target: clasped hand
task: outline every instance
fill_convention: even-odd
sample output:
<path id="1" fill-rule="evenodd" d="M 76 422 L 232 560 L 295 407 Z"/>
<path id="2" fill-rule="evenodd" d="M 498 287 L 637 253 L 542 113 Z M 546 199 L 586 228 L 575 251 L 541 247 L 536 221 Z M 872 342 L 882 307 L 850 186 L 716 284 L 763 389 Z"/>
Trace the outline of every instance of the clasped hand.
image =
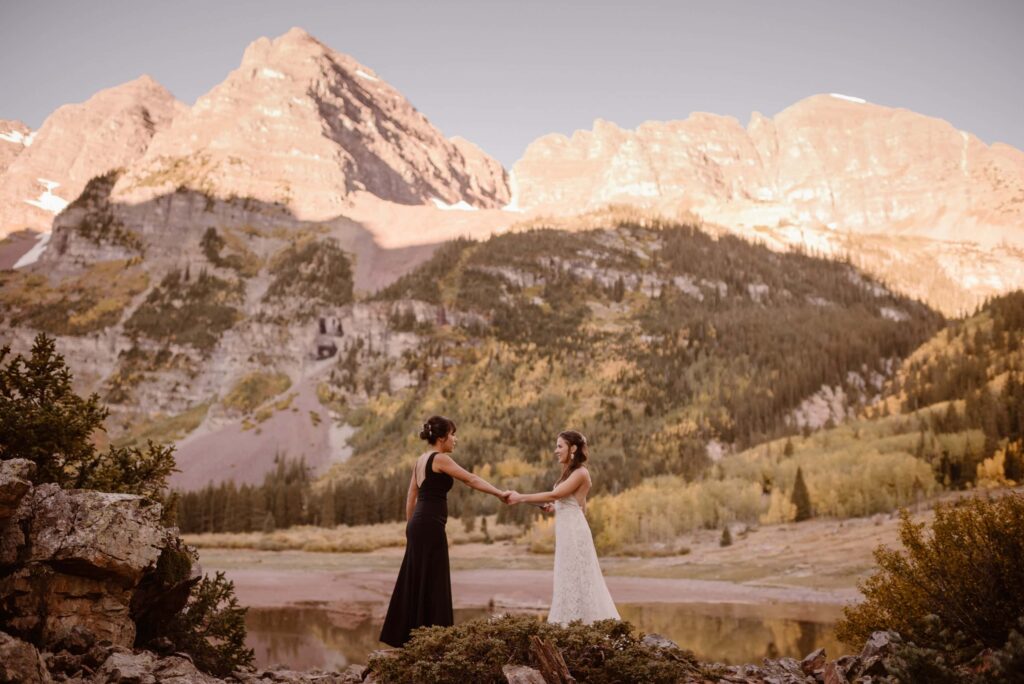
<path id="1" fill-rule="evenodd" d="M 509 505 L 514 505 L 522 503 L 525 501 L 525 495 L 519 493 L 513 490 L 505 490 L 502 494 L 500 498 L 505 503 Z M 552 503 L 546 503 L 538 507 L 546 513 L 551 513 L 554 511 L 554 507 Z"/>

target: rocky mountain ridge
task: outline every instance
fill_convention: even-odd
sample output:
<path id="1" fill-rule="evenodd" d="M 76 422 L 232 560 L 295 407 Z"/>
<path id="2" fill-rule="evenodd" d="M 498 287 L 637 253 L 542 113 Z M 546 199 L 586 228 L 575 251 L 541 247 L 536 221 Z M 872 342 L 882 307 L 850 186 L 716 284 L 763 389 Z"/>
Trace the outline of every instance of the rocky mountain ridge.
<path id="1" fill-rule="evenodd" d="M 755 112 L 745 128 L 733 118 L 697 112 L 683 121 L 650 121 L 629 132 L 599 119 L 591 131 L 541 137 L 529 146 L 510 174 L 467 140 L 445 137 L 374 71 L 296 28 L 273 40 L 262 37 L 247 48 L 238 68 L 191 107 L 178 103 L 148 77 L 95 95 L 89 102 L 60 109 L 34 134 L 16 122 L 0 123 L 0 164 L 8 164 L 0 189 L 0 235 L 27 230 L 48 232 L 55 214 L 75 198 L 90 178 L 123 167 L 111 199 L 122 204 L 146 203 L 184 188 L 207 194 L 212 202 L 250 201 L 286 208 L 298 221 L 351 219 L 366 227 L 378 249 L 429 247 L 459 235 L 483 236 L 538 217 L 575 214 L 623 203 L 671 218 L 692 217 L 782 250 L 798 247 L 841 258 L 848 256 L 873 275 L 953 316 L 972 310 L 985 299 L 1024 285 L 1024 153 L 1004 144 L 989 145 L 939 119 L 836 94 L 808 97 L 770 118 Z M 25 266 L 46 244 L 13 238 L 0 245 L 0 264 Z M 163 216 L 161 229 L 172 231 L 190 217 Z M 392 280 L 403 272 L 399 266 L 374 282 Z"/>

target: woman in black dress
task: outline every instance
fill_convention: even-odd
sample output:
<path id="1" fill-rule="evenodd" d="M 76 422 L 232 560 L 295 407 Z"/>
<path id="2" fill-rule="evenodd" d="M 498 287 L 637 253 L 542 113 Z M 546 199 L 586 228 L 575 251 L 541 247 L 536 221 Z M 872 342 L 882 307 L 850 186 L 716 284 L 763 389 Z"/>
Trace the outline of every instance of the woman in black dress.
<path id="1" fill-rule="evenodd" d="M 475 489 L 495 496 L 506 502 L 510 493 L 499 490 L 478 476 L 460 467 L 450 456 L 457 442 L 455 422 L 441 416 L 433 416 L 423 426 L 420 437 L 431 444 L 431 449 L 418 457 L 409 486 L 406 507 L 407 525 L 406 530 L 407 546 L 380 637 L 381 641 L 398 648 L 409 640 L 411 630 L 421 626 L 436 625 L 449 626 L 453 624 L 452 600 L 447 539 L 445 531 L 447 516 L 447 494 L 456 479 Z"/>

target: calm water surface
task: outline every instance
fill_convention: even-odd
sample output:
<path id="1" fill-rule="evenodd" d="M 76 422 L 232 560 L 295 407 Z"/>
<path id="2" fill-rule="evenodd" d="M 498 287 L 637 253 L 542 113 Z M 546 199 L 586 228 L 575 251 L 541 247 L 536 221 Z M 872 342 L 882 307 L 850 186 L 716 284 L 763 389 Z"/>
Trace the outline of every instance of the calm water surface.
<path id="1" fill-rule="evenodd" d="M 784 616 L 794 613 L 783 605 L 690 604 L 619 604 L 620 615 L 642 631 L 658 633 L 693 651 L 700 659 L 731 664 L 760 662 L 761 658 L 787 656 L 800 658 L 822 646 L 832 658 L 848 651 L 835 637 L 833 627 L 838 617 L 838 608 L 826 607 L 812 620 L 799 620 Z M 269 667 L 280 664 L 296 669 L 335 669 L 355 663 L 365 664 L 369 652 L 385 646 L 376 641 L 383 619 L 367 617 L 368 610 L 346 613 L 328 610 L 320 606 L 250 609 L 247 620 L 249 646 L 255 649 L 257 667 Z M 486 609 L 463 609 L 455 611 L 456 624 L 490 614 Z"/>

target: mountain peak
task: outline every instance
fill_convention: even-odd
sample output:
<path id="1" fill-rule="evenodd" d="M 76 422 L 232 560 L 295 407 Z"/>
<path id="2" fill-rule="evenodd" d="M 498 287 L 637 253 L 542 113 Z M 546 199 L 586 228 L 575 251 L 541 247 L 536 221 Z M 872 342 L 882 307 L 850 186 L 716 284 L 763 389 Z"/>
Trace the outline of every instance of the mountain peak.
<path id="1" fill-rule="evenodd" d="M 331 49 L 322 43 L 303 29 L 298 27 L 294 27 L 285 33 L 275 38 L 262 37 L 249 44 L 244 52 L 241 64 L 243 68 L 271 64 L 278 64 L 288 62 L 301 62 L 307 59 L 315 59 L 332 54 Z"/>
<path id="2" fill-rule="evenodd" d="M 128 201 L 143 201 L 181 186 L 202 187 L 217 196 L 244 197 L 288 206 L 297 216 L 309 220 L 326 220 L 340 215 L 357 192 L 403 204 L 428 204 L 436 199 L 451 206 L 463 202 L 479 207 L 501 207 L 509 199 L 504 170 L 499 163 L 470 146 L 449 141 L 393 87 L 349 55 L 333 51 L 299 27 L 273 39 L 263 37 L 247 46 L 240 67 L 205 95 L 163 135 L 155 139 L 144 160 L 120 179 L 113 195 Z M 150 183 L 153 177 L 164 179 L 160 184 Z"/>
<path id="3" fill-rule="evenodd" d="M 55 214 L 76 198 L 89 180 L 113 169 L 128 166 L 140 158 L 155 134 L 166 127 L 183 106 L 159 83 L 147 74 L 127 82 L 99 91 L 85 102 L 65 105 L 53 112 L 36 132 L 22 136 L 22 148 L 14 158 L 0 159 L 0 169 L 6 167 L 0 182 L 0 236 L 27 228 L 43 232 L 50 231 Z"/>

